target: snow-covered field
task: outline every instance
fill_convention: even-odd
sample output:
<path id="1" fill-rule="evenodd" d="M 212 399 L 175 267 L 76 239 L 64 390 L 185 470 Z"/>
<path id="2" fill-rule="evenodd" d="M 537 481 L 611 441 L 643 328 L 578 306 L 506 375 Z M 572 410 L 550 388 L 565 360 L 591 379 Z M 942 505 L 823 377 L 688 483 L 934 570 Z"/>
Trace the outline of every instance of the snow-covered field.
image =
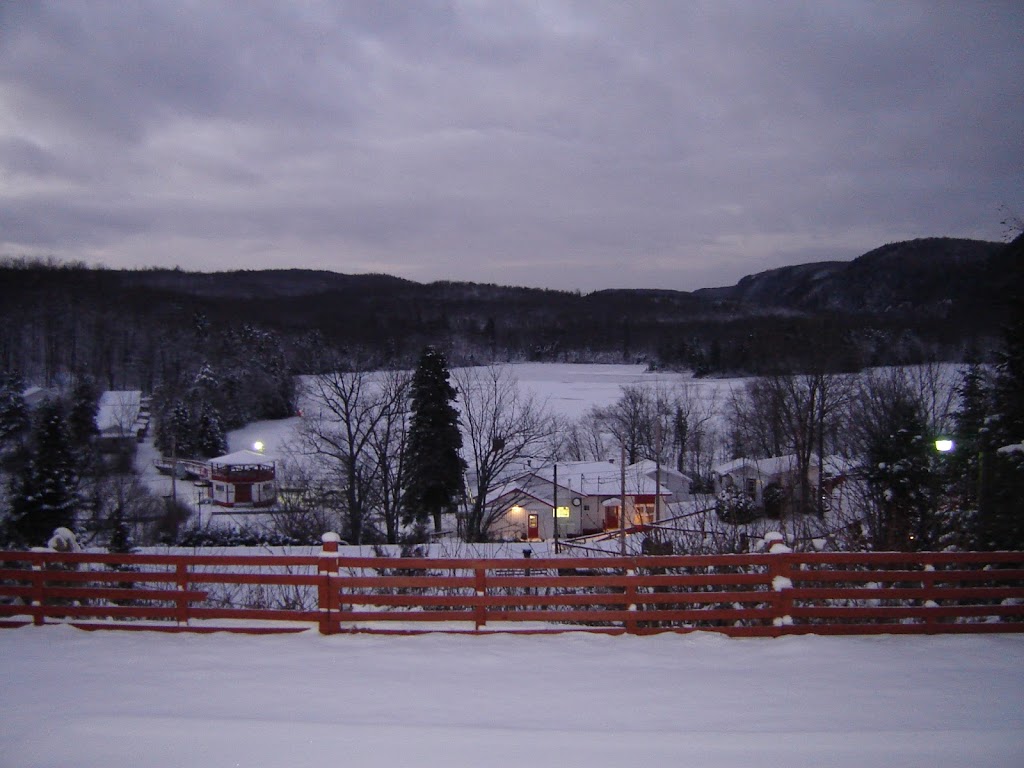
<path id="1" fill-rule="evenodd" d="M 20 767 L 219 766 L 379 766 L 620 768 L 626 766 L 769 767 L 1021 766 L 1024 747 L 1024 637 L 1012 636 L 732 639 L 706 634 L 643 637 L 563 636 L 403 637 L 302 635 L 263 637 L 79 631 L 64 626 L 0 631 L 0 765 Z"/>
<path id="2" fill-rule="evenodd" d="M 553 413 L 569 420 L 577 420 L 595 406 L 609 406 L 621 397 L 623 386 L 639 384 L 648 387 L 689 386 L 695 397 L 707 400 L 716 397 L 721 404 L 733 387 L 741 386 L 747 379 L 695 379 L 688 374 L 668 372 L 649 372 L 643 365 L 522 363 L 509 365 L 510 370 L 524 392 L 532 394 Z M 289 443 L 294 442 L 294 432 L 300 419 L 257 422 L 228 434 L 229 451 L 251 448 L 256 441 L 262 442 L 267 453 L 273 455 L 286 454 Z"/>

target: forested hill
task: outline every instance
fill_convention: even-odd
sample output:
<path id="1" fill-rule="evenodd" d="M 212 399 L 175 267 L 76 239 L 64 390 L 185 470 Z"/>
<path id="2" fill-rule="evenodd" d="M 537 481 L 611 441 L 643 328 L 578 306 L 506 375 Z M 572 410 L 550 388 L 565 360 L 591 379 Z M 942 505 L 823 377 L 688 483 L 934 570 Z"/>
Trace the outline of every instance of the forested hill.
<path id="1" fill-rule="evenodd" d="M 418 283 L 386 275 L 350 275 L 304 270 L 191 273 L 178 270 L 110 270 L 9 259 L 0 264 L 0 365 L 31 382 L 45 384 L 70 371 L 89 373 L 105 386 L 152 388 L 156 383 L 227 355 L 244 355 L 246 344 L 272 345 L 277 363 L 296 373 L 317 371 L 343 354 L 377 365 L 410 365 L 426 343 L 444 345 L 453 363 L 519 360 L 642 362 L 692 368 L 701 373 L 747 373 L 814 368 L 847 371 L 867 365 L 961 358 L 966 352 L 988 353 L 1003 321 L 1000 297 L 1009 292 L 1006 246 L 998 243 L 947 239 L 927 239 L 886 245 L 850 262 L 828 262 L 782 268 L 744 278 L 736 286 L 690 292 L 659 290 L 610 290 L 586 294 L 457 282 Z"/>

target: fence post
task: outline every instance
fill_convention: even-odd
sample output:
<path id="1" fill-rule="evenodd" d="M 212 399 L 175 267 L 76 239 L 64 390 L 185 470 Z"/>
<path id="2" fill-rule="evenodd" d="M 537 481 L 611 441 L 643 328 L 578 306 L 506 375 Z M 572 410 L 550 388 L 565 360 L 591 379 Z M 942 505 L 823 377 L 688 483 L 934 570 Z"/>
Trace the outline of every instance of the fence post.
<path id="1" fill-rule="evenodd" d="M 779 636 L 787 633 L 787 628 L 793 625 L 793 619 L 791 613 L 793 605 L 793 599 L 791 593 L 793 586 L 792 576 L 793 570 L 792 550 L 784 544 L 780 534 L 777 538 L 769 538 L 772 534 L 767 534 L 765 538 L 770 542 L 769 554 L 776 556 L 769 565 L 767 574 L 770 579 L 770 586 L 775 594 L 772 599 L 774 636 Z"/>
<path id="2" fill-rule="evenodd" d="M 189 618 L 189 602 L 186 593 L 188 589 L 188 567 L 186 562 L 183 560 L 176 563 L 176 594 L 175 598 L 176 604 L 176 622 L 179 626 L 188 624 Z"/>
<path id="3" fill-rule="evenodd" d="M 638 612 L 637 597 L 637 586 L 633 579 L 636 574 L 635 569 L 626 569 L 624 573 L 626 577 L 625 595 L 626 605 L 626 611 L 633 613 Z M 638 634 L 638 622 L 634 619 L 629 619 L 624 622 L 626 632 L 629 634 Z"/>
<path id="4" fill-rule="evenodd" d="M 336 633 L 333 614 L 338 610 L 337 587 L 332 577 L 337 576 L 339 569 L 338 564 L 340 536 L 332 531 L 321 535 L 322 547 L 318 562 L 318 571 L 320 575 L 320 581 L 318 588 L 319 630 L 321 634 L 328 635 Z"/>
<path id="5" fill-rule="evenodd" d="M 32 574 L 32 591 L 33 593 L 31 602 L 32 606 L 31 612 L 33 616 L 33 625 L 38 626 L 45 625 L 44 616 L 45 590 L 44 586 L 43 573 L 45 569 L 45 561 L 40 562 L 33 562 L 31 566 Z"/>
<path id="6" fill-rule="evenodd" d="M 487 588 L 486 581 L 486 567 L 478 567 L 474 569 L 475 583 L 475 594 L 478 599 L 474 607 L 474 615 L 475 629 L 479 629 L 486 624 L 486 606 L 479 599 L 485 597 Z"/>

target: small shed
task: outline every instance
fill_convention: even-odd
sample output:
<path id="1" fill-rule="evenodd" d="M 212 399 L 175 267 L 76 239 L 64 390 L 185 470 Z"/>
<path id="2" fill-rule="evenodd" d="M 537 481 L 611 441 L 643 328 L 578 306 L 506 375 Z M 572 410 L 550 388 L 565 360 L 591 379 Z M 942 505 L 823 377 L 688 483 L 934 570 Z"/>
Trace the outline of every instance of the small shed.
<path id="1" fill-rule="evenodd" d="M 249 450 L 242 450 L 209 460 L 211 489 L 211 500 L 214 505 L 225 507 L 270 507 L 276 503 L 276 462 L 266 455 Z"/>

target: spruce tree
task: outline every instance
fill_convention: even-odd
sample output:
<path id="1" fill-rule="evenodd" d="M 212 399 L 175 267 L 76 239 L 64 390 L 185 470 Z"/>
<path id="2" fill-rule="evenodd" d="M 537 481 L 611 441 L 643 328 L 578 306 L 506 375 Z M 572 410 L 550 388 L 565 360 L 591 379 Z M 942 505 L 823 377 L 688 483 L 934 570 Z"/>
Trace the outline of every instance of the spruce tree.
<path id="1" fill-rule="evenodd" d="M 201 457 L 212 458 L 224 454 L 227 450 L 227 440 L 220 415 L 216 408 L 209 402 L 205 402 L 201 405 L 196 427 L 196 451 Z"/>
<path id="2" fill-rule="evenodd" d="M 453 404 L 457 393 L 450 383 L 450 374 L 444 353 L 428 345 L 422 353 L 411 384 L 411 415 L 406 455 L 407 481 L 405 492 L 405 521 L 424 524 L 432 516 L 435 531 L 441 531 L 441 513 L 453 511 L 464 488 L 463 475 L 466 465 L 460 454 L 462 446 L 462 436 L 459 428 L 458 413 Z"/>
<path id="3" fill-rule="evenodd" d="M 48 401 L 37 410 L 30 457 L 20 472 L 13 477 L 10 485 L 11 513 L 9 524 L 10 535 L 16 543 L 27 546 L 42 546 L 58 527 L 74 528 L 75 511 L 79 500 L 77 490 L 78 479 L 75 469 L 75 459 L 64 412 L 59 403 Z"/>
<path id="4" fill-rule="evenodd" d="M 22 393 L 23 387 L 20 377 L 13 375 L 7 375 L 0 384 L 0 446 L 15 439 L 26 431 L 29 425 L 28 409 Z"/>
<path id="5" fill-rule="evenodd" d="M 996 367 L 992 389 L 992 415 L 989 420 L 990 442 L 982 455 L 978 524 L 980 546 L 987 549 L 1019 549 L 1024 547 L 1024 509 L 1021 502 L 1024 497 L 1024 233 L 1007 246 L 1011 271 L 1009 289 L 1010 317 L 1003 333 L 1003 344 Z"/>

